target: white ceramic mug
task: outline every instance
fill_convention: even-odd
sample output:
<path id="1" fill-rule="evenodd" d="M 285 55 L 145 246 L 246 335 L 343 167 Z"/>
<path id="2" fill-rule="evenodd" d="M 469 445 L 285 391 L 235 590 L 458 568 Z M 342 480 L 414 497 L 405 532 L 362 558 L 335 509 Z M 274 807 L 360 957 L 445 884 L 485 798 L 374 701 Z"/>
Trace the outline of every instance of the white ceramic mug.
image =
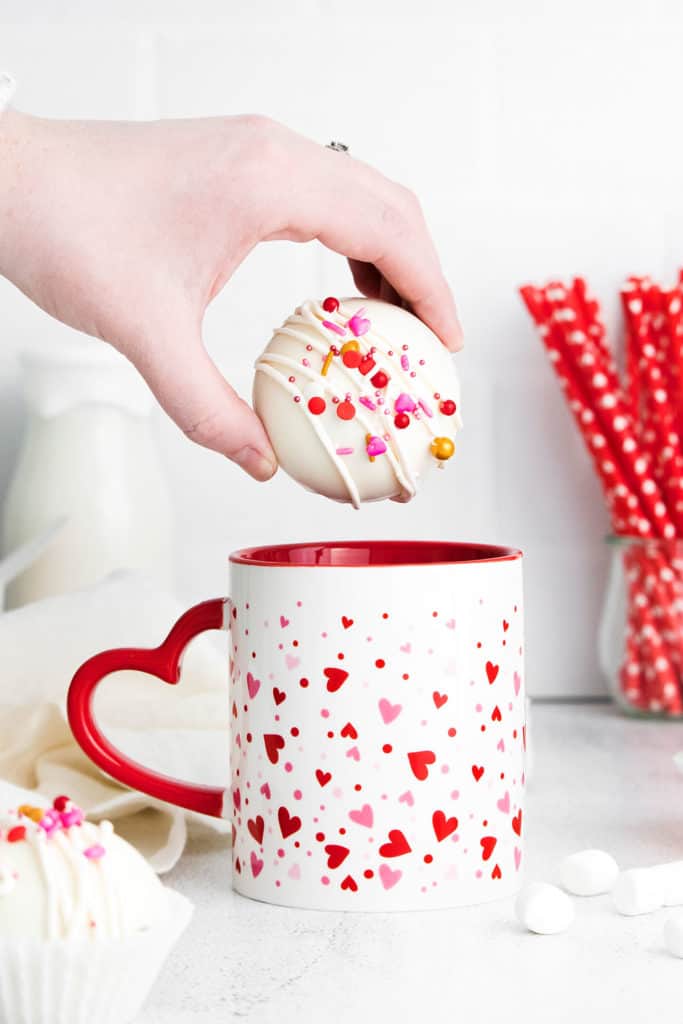
<path id="1" fill-rule="evenodd" d="M 511 895 L 519 886 L 522 853 L 525 729 L 521 552 L 512 549 L 445 542 L 357 541 L 283 545 L 238 551 L 231 556 L 231 598 L 205 602 L 182 616 L 160 649 L 104 652 L 87 662 L 74 677 L 69 694 L 69 719 L 77 740 L 93 761 L 115 778 L 152 795 L 197 810 L 233 820 L 233 886 L 245 896 L 272 903 L 319 909 L 382 911 L 453 907 Z M 162 777 L 128 760 L 101 733 L 92 716 L 91 701 L 96 684 L 108 673 L 134 667 L 176 684 L 182 652 L 190 639 L 202 630 L 223 628 L 230 631 L 231 777 L 224 790 L 195 786 Z"/>

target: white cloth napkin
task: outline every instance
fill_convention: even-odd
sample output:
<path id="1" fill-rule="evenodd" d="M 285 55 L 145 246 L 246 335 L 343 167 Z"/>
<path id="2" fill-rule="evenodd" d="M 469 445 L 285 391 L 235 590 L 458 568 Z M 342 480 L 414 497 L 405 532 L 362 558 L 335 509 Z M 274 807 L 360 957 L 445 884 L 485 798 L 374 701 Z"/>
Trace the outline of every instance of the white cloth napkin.
<path id="1" fill-rule="evenodd" d="M 88 590 L 46 599 L 0 616 L 0 806 L 11 807 L 24 802 L 45 806 L 57 795 L 67 794 L 95 820 L 105 817 L 115 821 L 117 831 L 139 848 L 158 872 L 170 870 L 183 851 L 189 827 L 229 831 L 229 823 L 183 811 L 119 785 L 97 769 L 76 746 L 65 716 L 66 693 L 75 670 L 93 654 L 114 647 L 156 647 L 185 609 L 175 599 L 138 574 L 117 573 Z M 225 638 L 218 633 L 197 638 L 187 649 L 179 686 L 170 686 L 153 677 L 130 671 L 115 674 L 101 683 L 94 702 L 98 723 L 117 746 L 142 764 L 188 781 L 225 785 L 229 772 L 229 715 L 227 691 L 227 657 Z"/>

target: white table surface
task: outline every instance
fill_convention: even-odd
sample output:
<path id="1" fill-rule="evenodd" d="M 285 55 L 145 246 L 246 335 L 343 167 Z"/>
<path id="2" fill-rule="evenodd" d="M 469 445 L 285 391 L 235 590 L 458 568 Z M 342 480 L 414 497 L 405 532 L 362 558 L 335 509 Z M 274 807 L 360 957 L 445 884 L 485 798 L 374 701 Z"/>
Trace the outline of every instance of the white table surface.
<path id="1" fill-rule="evenodd" d="M 531 936 L 516 925 L 510 900 L 459 910 L 393 915 L 336 914 L 274 908 L 246 900 L 230 891 L 230 859 L 224 841 L 195 841 L 166 881 L 196 902 L 196 915 L 153 990 L 139 1024 L 223 1024 L 237 1020 L 249 1024 L 365 1024 L 514 1022 L 553 1024 L 609 1021 L 666 1024 L 683 1020 L 683 962 L 665 952 L 660 933 L 670 910 L 636 918 L 619 917 L 607 896 L 576 901 L 576 921 L 566 934 L 550 937 Z M 527 880 L 553 880 L 554 867 L 565 854 L 591 846 L 607 849 L 624 868 L 683 857 L 683 781 L 672 764 L 672 754 L 683 747 L 683 725 L 625 720 L 604 704 L 544 705 L 532 707 L 530 736 L 532 759 L 525 815 Z"/>

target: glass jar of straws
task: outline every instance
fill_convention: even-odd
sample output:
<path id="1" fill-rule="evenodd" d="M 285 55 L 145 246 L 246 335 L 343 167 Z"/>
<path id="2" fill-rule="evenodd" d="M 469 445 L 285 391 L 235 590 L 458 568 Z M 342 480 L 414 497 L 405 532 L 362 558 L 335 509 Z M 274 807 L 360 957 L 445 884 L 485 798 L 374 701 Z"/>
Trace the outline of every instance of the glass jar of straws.
<path id="1" fill-rule="evenodd" d="M 663 718 L 683 718 L 683 540 L 662 540 L 613 537 L 608 539 L 612 550 L 609 579 L 600 631 L 600 661 L 613 697 L 625 712 L 636 715 Z"/>

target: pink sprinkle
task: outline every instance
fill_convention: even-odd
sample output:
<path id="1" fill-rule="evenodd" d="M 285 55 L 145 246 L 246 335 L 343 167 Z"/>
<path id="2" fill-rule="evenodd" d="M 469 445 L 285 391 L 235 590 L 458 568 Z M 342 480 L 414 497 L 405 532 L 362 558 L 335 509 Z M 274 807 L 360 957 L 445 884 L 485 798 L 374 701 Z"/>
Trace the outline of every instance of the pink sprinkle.
<path id="1" fill-rule="evenodd" d="M 103 857 L 106 852 L 105 848 L 99 844 L 95 844 L 82 851 L 85 857 L 91 860 L 97 860 Z"/>
<path id="2" fill-rule="evenodd" d="M 324 327 L 342 337 L 345 336 L 345 330 L 340 326 L 328 320 L 323 320 L 322 323 Z"/>
<path id="3" fill-rule="evenodd" d="M 403 353 L 400 360 L 401 366 L 404 371 L 408 371 L 410 369 L 410 365 L 408 357 Z"/>
<path id="4" fill-rule="evenodd" d="M 371 411 L 375 411 L 377 407 L 375 403 L 369 398 L 365 396 L 359 396 L 359 403 Z"/>
<path id="5" fill-rule="evenodd" d="M 60 813 L 61 824 L 63 828 L 68 828 L 81 825 L 84 819 L 84 813 L 80 808 L 74 807 L 69 810 L 70 811 Z"/>
<path id="6" fill-rule="evenodd" d="M 354 447 L 342 447 L 336 449 L 336 454 L 341 456 L 346 455 L 351 455 L 354 451 Z"/>
<path id="7" fill-rule="evenodd" d="M 419 405 L 422 410 L 427 416 L 431 418 L 433 417 L 433 413 L 431 409 L 423 399 L 418 399 Z"/>
<path id="8" fill-rule="evenodd" d="M 55 831 L 61 828 L 60 814 L 53 809 L 49 809 L 45 813 L 38 824 L 45 831 L 48 836 L 52 835 Z"/>
<path id="9" fill-rule="evenodd" d="M 368 456 L 374 457 L 385 453 L 387 449 L 384 441 L 380 438 L 376 436 L 372 436 L 368 442 L 366 448 Z"/>

